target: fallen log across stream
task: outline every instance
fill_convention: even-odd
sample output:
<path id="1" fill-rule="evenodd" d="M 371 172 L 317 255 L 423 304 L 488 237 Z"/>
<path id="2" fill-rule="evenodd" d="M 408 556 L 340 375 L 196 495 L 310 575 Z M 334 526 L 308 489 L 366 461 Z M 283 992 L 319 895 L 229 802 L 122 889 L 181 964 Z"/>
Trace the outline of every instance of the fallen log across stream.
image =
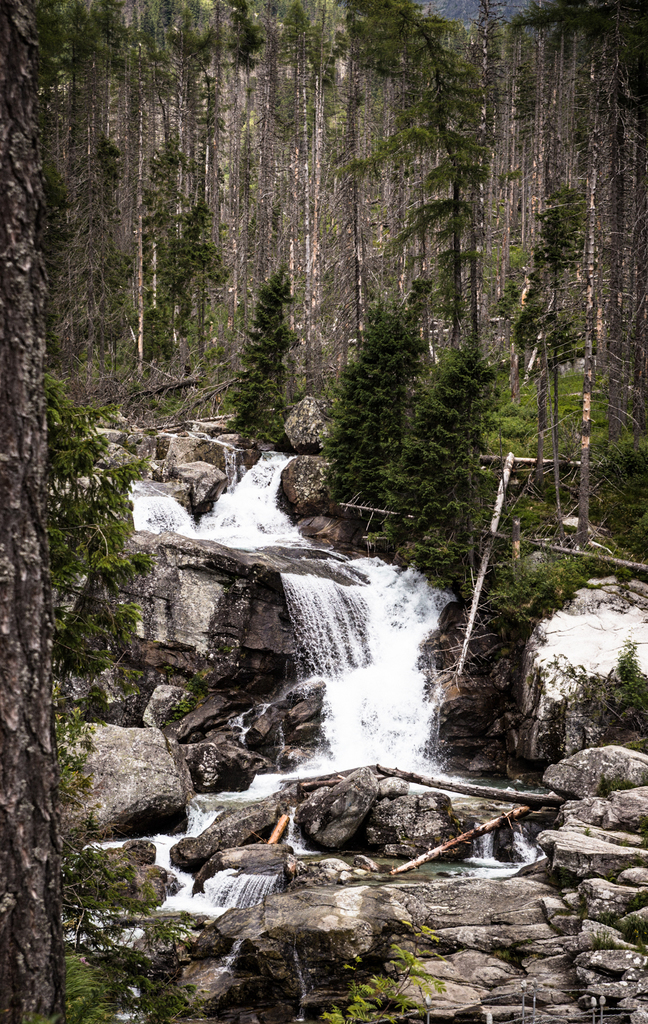
<path id="1" fill-rule="evenodd" d="M 444 853 L 463 843 L 467 843 L 500 827 L 513 821 L 518 820 L 531 812 L 531 808 L 527 806 L 521 806 L 513 809 L 507 813 L 476 827 L 428 851 L 417 858 L 391 870 L 390 874 L 395 875 L 415 869 L 423 864 L 439 857 Z"/>
<path id="2" fill-rule="evenodd" d="M 386 777 L 395 777 L 430 788 L 509 803 L 523 803 L 534 809 L 538 809 L 542 807 L 561 807 L 566 799 L 554 793 L 533 793 L 521 791 L 499 789 L 495 787 L 487 787 L 461 781 L 430 777 L 411 772 L 403 771 L 397 768 L 391 769 L 376 764 L 377 772 Z"/>
<path id="3" fill-rule="evenodd" d="M 426 776 L 380 765 L 365 766 L 382 778 L 394 777 L 432 789 L 455 793 L 507 803 L 523 803 L 534 809 L 545 807 L 561 807 L 566 799 L 554 793 L 535 793 L 482 786 L 467 782 Z M 304 780 L 299 783 L 302 793 L 308 793 L 320 788 L 332 788 L 357 769 L 350 769 L 315 778 Z"/>

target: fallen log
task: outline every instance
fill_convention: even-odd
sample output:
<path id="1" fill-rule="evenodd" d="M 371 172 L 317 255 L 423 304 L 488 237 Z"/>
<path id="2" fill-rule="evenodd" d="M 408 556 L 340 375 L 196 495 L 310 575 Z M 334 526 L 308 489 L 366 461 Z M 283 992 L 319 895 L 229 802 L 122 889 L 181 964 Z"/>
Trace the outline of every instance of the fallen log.
<path id="1" fill-rule="evenodd" d="M 570 548 L 555 544 L 542 540 L 523 537 L 523 542 L 528 543 L 533 546 L 563 554 L 573 556 L 594 558 L 600 561 L 613 565 L 641 572 L 648 573 L 648 564 L 640 563 L 622 559 L 609 555 L 598 554 L 598 552 L 586 551 L 576 548 Z M 495 536 L 502 539 L 509 540 L 508 536 L 498 531 Z M 595 542 L 589 541 L 587 543 L 599 547 Z"/>
<path id="2" fill-rule="evenodd" d="M 509 790 L 501 790 L 494 787 L 487 787 L 469 783 L 430 777 L 411 772 L 404 771 L 397 768 L 391 769 L 376 764 L 377 773 L 387 777 L 395 777 L 436 790 L 448 791 L 508 803 L 524 803 L 530 807 L 537 809 L 545 806 L 554 807 L 561 807 L 566 800 L 553 792 L 544 794 Z"/>
<path id="3" fill-rule="evenodd" d="M 511 472 L 515 459 L 514 453 L 510 452 L 505 461 L 499 486 L 488 538 L 485 544 L 479 572 L 473 594 L 471 608 L 466 628 L 462 650 L 455 673 L 457 677 L 461 676 L 467 655 L 471 636 L 475 623 L 480 596 L 498 528 L 507 488 Z"/>
<path id="4" fill-rule="evenodd" d="M 391 870 L 390 874 L 394 875 L 414 869 L 425 863 L 437 858 L 449 850 L 463 843 L 470 842 L 474 839 L 486 834 L 503 825 L 519 819 L 530 813 L 531 808 L 527 806 L 520 806 L 465 833 L 440 845 L 417 858 Z"/>
<path id="5" fill-rule="evenodd" d="M 266 845 L 273 845 L 278 843 L 289 822 L 290 818 L 288 814 L 283 814 L 279 819 Z"/>

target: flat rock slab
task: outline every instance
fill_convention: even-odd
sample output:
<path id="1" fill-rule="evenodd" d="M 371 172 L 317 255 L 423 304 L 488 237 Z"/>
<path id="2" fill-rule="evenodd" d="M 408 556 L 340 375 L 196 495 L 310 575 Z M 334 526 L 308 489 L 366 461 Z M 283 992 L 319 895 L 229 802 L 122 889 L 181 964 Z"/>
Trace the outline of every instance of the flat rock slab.
<path id="1" fill-rule="evenodd" d="M 639 859 L 648 865 L 648 851 L 632 846 L 619 846 L 565 827 L 556 831 L 550 830 L 540 833 L 537 842 L 550 859 L 552 871 L 566 871 L 573 877 L 582 879 L 594 876 L 605 876 L 635 865 Z"/>

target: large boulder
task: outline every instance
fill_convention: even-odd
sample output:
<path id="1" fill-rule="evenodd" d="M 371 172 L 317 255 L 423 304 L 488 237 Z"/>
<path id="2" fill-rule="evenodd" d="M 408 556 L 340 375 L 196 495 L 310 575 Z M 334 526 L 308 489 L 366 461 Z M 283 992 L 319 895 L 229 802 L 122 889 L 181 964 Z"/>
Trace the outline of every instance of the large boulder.
<path id="1" fill-rule="evenodd" d="M 93 747 L 87 759 L 85 769 L 92 779 L 91 790 L 85 799 L 88 810 L 92 810 L 100 827 L 124 833 L 136 831 L 143 832 L 156 828 L 160 830 L 171 820 L 184 813 L 187 802 L 192 794 L 191 781 L 177 743 L 155 728 L 122 728 L 113 725 L 95 726 L 92 741 Z"/>
<path id="2" fill-rule="evenodd" d="M 239 792 L 248 789 L 256 774 L 271 766 L 266 759 L 227 737 L 220 737 L 216 740 L 187 744 L 180 747 L 188 765 L 194 789 L 199 793 L 232 791 Z"/>
<path id="3" fill-rule="evenodd" d="M 171 863 L 184 870 L 191 870 L 201 867 L 208 859 L 221 850 L 244 845 L 269 837 L 280 815 L 286 812 L 288 806 L 276 794 L 258 803 L 247 807 L 226 811 L 220 816 L 202 833 L 197 837 L 185 837 L 172 847 L 170 853 Z"/>
<path id="4" fill-rule="evenodd" d="M 612 578 L 590 581 L 591 586 L 577 591 L 573 599 L 551 617 L 538 625 L 526 647 L 523 665 L 515 695 L 522 722 L 509 732 L 509 746 L 520 757 L 533 761 L 555 762 L 585 747 L 595 745 L 604 740 L 608 723 L 595 696 L 597 682 L 615 670 L 623 644 L 630 638 L 638 644 L 637 654 L 642 672 L 648 675 L 648 586 L 636 580 L 622 586 Z"/>
<path id="5" fill-rule="evenodd" d="M 276 1002 L 292 1004 L 294 1012 L 299 1006 L 311 1020 L 345 997 L 349 978 L 344 965 L 359 958 L 353 980 L 359 981 L 381 970 L 393 954 L 392 943 L 407 944 L 412 927 L 430 926 L 441 939 L 437 948 L 448 960 L 427 960 L 430 972 L 457 986 L 451 992 L 457 1003 L 469 1003 L 474 1014 L 465 1019 L 479 1019 L 478 1002 L 483 990 L 492 990 L 494 998 L 504 983 L 516 981 L 518 1002 L 520 971 L 502 958 L 501 950 L 522 951 L 524 956 L 562 954 L 562 941 L 545 921 L 540 900 L 554 892 L 550 887 L 528 879 L 495 880 L 460 877 L 437 880 L 434 885 L 411 883 L 399 885 L 307 888 L 269 897 L 252 908 L 229 910 L 204 928 L 189 953 L 195 960 L 183 974 L 183 984 L 196 983 L 204 1012 L 217 1017 L 227 1006 L 260 1005 L 272 990 Z M 550 984 L 550 974 L 568 990 L 574 986 L 567 961 L 554 962 L 552 971 L 546 971 L 541 982 Z M 225 987 L 214 969 L 218 958 L 230 955 L 230 983 Z M 254 977 L 272 982 L 255 1003 L 246 987 Z M 439 1013 L 435 1020 L 452 1020 L 454 1014 Z M 237 942 L 240 953 L 232 964 L 231 956 Z M 499 960 L 489 954 L 499 952 Z"/>
<path id="6" fill-rule="evenodd" d="M 452 806 L 448 797 L 442 794 L 426 793 L 418 795 L 405 795 L 378 800 L 373 807 L 367 820 L 366 831 L 368 843 L 372 846 L 383 848 L 387 845 L 408 844 L 418 851 L 426 851 L 459 833 L 451 816 Z"/>
<path id="7" fill-rule="evenodd" d="M 146 707 L 142 717 L 143 725 L 154 728 L 162 728 L 166 725 L 170 718 L 181 706 L 187 699 L 189 695 L 182 687 L 166 684 L 161 684 L 155 688 Z"/>
<path id="8" fill-rule="evenodd" d="M 329 403 L 325 400 L 307 396 L 292 409 L 287 418 L 284 425 L 285 432 L 294 450 L 301 454 L 315 454 L 321 450 L 324 439 L 328 432 L 328 411 Z"/>
<path id="9" fill-rule="evenodd" d="M 601 786 L 611 782 L 619 781 L 641 787 L 648 783 L 648 755 L 625 747 L 610 745 L 601 747 L 582 750 L 547 768 L 543 777 L 543 784 L 560 794 L 573 799 L 579 799 L 596 796 Z"/>
<path id="10" fill-rule="evenodd" d="M 308 836 L 322 846 L 333 849 L 343 847 L 359 829 L 372 807 L 378 795 L 378 782 L 376 776 L 367 768 L 362 768 L 348 776 L 332 788 L 317 790 L 297 808 L 295 819 L 302 827 Z"/>
<path id="11" fill-rule="evenodd" d="M 171 472 L 174 477 L 188 485 L 192 514 L 197 517 L 201 516 L 212 510 L 213 506 L 227 486 L 228 482 L 227 474 L 218 467 L 202 461 L 196 461 L 189 463 L 174 465 Z"/>
<path id="12" fill-rule="evenodd" d="M 283 492 L 298 516 L 325 515 L 329 512 L 332 504 L 327 482 L 327 464 L 322 457 L 302 455 L 291 460 L 282 471 L 281 478 Z"/>

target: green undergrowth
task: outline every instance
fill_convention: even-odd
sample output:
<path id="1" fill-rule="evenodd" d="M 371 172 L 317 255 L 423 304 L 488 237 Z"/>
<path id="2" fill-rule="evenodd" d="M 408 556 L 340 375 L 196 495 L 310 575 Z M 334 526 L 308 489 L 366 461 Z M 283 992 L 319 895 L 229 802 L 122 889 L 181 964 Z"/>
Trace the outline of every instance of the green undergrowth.
<path id="1" fill-rule="evenodd" d="M 185 687 L 187 694 L 173 710 L 164 724 L 167 725 L 180 720 L 196 708 L 206 697 L 208 693 L 208 685 L 205 678 L 207 672 L 203 671 L 197 673 L 189 680 L 185 683 Z"/>
<path id="2" fill-rule="evenodd" d="M 639 787 L 648 785 L 648 772 L 642 776 L 641 782 L 633 782 L 625 778 L 619 777 L 611 777 L 601 776 L 597 789 L 597 796 L 606 798 L 613 792 L 617 791 L 634 789 Z"/>

